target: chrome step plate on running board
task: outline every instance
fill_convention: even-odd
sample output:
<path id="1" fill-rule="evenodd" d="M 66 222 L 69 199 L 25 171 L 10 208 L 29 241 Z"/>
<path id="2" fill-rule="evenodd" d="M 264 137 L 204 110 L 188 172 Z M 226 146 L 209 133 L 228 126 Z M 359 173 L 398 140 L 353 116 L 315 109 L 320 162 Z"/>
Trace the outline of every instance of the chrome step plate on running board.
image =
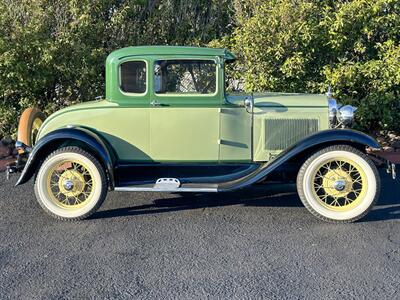
<path id="1" fill-rule="evenodd" d="M 171 190 L 179 188 L 181 185 L 180 181 L 178 179 L 174 178 L 158 178 L 154 186 L 154 188 L 167 190 Z"/>

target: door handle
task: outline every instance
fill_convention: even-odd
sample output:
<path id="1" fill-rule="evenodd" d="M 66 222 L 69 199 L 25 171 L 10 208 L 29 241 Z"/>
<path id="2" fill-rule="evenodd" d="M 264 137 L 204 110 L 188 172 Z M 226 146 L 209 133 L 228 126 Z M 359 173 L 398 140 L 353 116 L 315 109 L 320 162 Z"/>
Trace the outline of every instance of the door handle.
<path id="1" fill-rule="evenodd" d="M 252 97 L 246 97 L 244 101 L 244 105 L 246 109 L 247 112 L 251 114 L 252 113 L 253 113 L 254 104 L 253 99 Z"/>
<path id="2" fill-rule="evenodd" d="M 163 105 L 162 104 L 155 100 L 154 100 L 150 102 L 150 105 L 154 107 L 158 107 Z"/>

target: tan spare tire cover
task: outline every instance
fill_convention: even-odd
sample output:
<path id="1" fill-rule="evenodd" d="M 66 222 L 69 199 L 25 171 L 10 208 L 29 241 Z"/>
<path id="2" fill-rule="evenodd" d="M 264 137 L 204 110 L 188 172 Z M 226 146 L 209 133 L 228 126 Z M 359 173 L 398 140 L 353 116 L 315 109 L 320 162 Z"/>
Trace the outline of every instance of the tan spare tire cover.
<path id="1" fill-rule="evenodd" d="M 22 114 L 19 121 L 18 132 L 18 140 L 29 146 L 33 146 L 36 140 L 37 135 L 40 127 L 45 120 L 45 116 L 43 112 L 36 108 L 27 108 Z"/>

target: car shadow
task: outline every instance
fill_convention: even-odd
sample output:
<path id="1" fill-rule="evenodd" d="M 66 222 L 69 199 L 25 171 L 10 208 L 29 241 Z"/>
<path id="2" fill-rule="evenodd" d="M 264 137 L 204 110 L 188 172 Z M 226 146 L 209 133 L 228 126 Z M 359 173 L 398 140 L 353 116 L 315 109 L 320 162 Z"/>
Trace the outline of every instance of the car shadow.
<path id="1" fill-rule="evenodd" d="M 381 192 L 380 197 L 377 203 L 373 209 L 360 221 L 363 222 L 375 221 L 392 220 L 396 220 L 400 219 L 400 181 L 398 177 L 395 181 L 387 174 L 381 171 Z"/>
<path id="2" fill-rule="evenodd" d="M 245 189 L 237 192 L 221 193 L 174 193 L 177 197 L 169 198 L 161 198 L 153 200 L 152 203 L 100 211 L 96 213 L 91 217 L 92 219 L 111 218 L 123 216 L 131 216 L 147 214 L 153 214 L 177 211 L 199 209 L 226 206 L 240 205 L 245 206 L 286 207 L 301 207 L 302 203 L 298 197 L 293 184 L 286 184 L 284 185 L 278 185 L 270 187 Z"/>
<path id="3" fill-rule="evenodd" d="M 152 203 L 100 211 L 93 215 L 90 219 L 118 218 L 117 217 L 164 213 L 168 212 L 189 210 L 236 205 L 260 207 L 304 207 L 298 196 L 294 184 L 280 184 L 263 187 L 258 187 L 246 189 L 236 192 L 212 194 L 182 193 L 176 194 L 176 197 L 170 198 L 161 198 L 153 200 Z M 387 220 L 395 220 L 400 219 L 400 204 L 399 197 L 400 185 L 398 181 L 391 180 L 387 174 L 382 174 L 382 187 L 381 196 L 373 210 L 357 222 L 367 222 Z"/>

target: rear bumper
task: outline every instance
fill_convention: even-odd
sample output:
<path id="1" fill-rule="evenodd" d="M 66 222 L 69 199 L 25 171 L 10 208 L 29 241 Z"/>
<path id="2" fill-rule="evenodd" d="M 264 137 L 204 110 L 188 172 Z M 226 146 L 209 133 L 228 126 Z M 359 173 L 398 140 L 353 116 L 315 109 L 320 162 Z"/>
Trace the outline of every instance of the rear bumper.
<path id="1" fill-rule="evenodd" d="M 7 175 L 7 179 L 9 179 L 10 175 L 14 173 L 17 173 L 22 172 L 27 162 L 32 148 L 28 146 L 21 142 L 17 141 L 15 145 L 16 148 L 18 152 L 17 157 L 15 162 L 7 166 L 6 175 Z"/>

